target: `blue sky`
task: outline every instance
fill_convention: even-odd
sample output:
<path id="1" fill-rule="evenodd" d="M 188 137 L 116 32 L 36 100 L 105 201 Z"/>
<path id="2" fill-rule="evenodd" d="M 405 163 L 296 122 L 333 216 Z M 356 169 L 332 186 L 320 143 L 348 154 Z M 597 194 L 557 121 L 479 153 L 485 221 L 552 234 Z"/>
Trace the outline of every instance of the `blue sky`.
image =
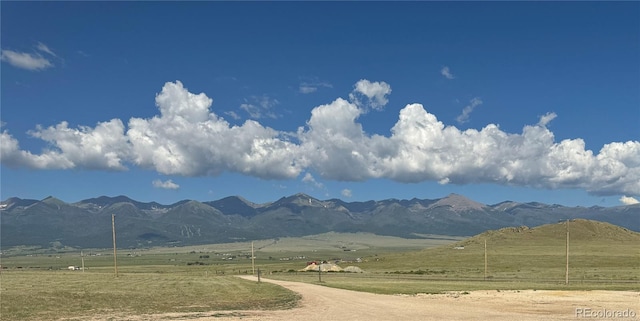
<path id="1" fill-rule="evenodd" d="M 635 203 L 640 197 L 640 5 L 636 2 L 477 2 L 358 2 L 264 3 L 242 2 L 1 2 L 1 196 L 40 199 L 52 195 L 69 202 L 100 196 L 126 195 L 134 199 L 168 204 L 184 199 L 207 201 L 237 194 L 259 204 L 300 192 L 322 199 L 339 198 L 349 201 L 422 198 L 435 199 L 455 192 L 489 205 L 506 200 L 588 206 L 613 206 Z"/>

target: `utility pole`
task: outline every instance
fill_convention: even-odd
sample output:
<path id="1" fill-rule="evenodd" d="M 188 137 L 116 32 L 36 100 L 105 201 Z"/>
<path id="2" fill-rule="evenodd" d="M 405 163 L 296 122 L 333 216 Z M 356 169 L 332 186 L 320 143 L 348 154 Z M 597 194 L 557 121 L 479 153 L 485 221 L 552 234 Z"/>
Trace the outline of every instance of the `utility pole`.
<path id="1" fill-rule="evenodd" d="M 486 239 L 485 237 L 484 244 L 484 280 L 488 279 L 487 278 L 487 244 Z"/>
<path id="2" fill-rule="evenodd" d="M 83 251 L 81 251 L 81 255 L 82 269 L 83 274 L 85 270 L 84 259 Z"/>
<path id="3" fill-rule="evenodd" d="M 255 264 L 254 247 L 254 243 L 252 240 L 251 245 L 251 251 L 252 269 L 252 275 L 255 275 Z"/>
<path id="4" fill-rule="evenodd" d="M 115 221 L 115 214 L 112 214 L 112 227 L 113 245 L 114 265 L 114 269 L 116 279 L 118 277 L 117 262 L 116 240 Z"/>
<path id="5" fill-rule="evenodd" d="M 565 285 L 568 285 L 569 283 L 569 219 L 567 219 L 566 224 L 566 262 L 565 281 Z"/>

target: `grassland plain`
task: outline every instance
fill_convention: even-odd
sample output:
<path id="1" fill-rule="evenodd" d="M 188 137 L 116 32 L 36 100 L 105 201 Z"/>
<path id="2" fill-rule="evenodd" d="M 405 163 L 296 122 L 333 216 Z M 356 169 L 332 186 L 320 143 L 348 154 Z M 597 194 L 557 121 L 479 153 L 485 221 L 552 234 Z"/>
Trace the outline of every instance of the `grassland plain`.
<path id="1" fill-rule="evenodd" d="M 566 226 L 564 222 L 535 228 L 510 228 L 488 232 L 463 240 L 443 237 L 421 240 L 406 240 L 357 234 L 345 235 L 332 233 L 302 238 L 255 241 L 255 268 L 268 278 L 319 284 L 332 287 L 385 294 L 445 293 L 449 291 L 467 292 L 477 290 L 640 290 L 640 234 L 605 223 L 577 220 L 569 223 L 570 238 L 569 285 L 564 285 Z M 78 251 L 52 254 L 46 250 L 21 250 L 3 251 L 2 263 L 0 313 L 3 320 L 81 320 L 90 315 L 134 315 L 177 312 L 186 313 L 228 310 L 276 309 L 294 306 L 298 298 L 296 294 L 276 286 L 252 283 L 229 276 L 252 273 L 250 242 L 177 248 L 133 249 L 121 250 L 118 255 L 119 277 L 113 275 L 113 257 L 110 250 L 84 250 L 87 271 L 68 271 L 67 265 L 79 266 L 81 261 Z M 367 272 L 359 274 L 345 273 L 323 273 L 319 282 L 317 273 L 297 272 L 310 260 L 330 260 L 349 259 L 340 265 L 356 265 Z M 487 241 L 487 275 L 484 269 L 484 241 Z"/>
<path id="2" fill-rule="evenodd" d="M 252 282 L 229 276 L 216 276 L 206 275 L 202 270 L 174 273 L 145 272 L 129 273 L 119 273 L 117 279 L 111 272 L 100 269 L 92 272 L 64 271 L 17 271 L 3 272 L 0 279 L 2 291 L 0 314 L 1 320 L 86 320 L 100 315 L 118 320 L 134 315 L 152 314 L 173 312 L 186 313 L 228 310 L 265 309 L 284 309 L 294 306 L 299 298 L 296 293 L 271 284 Z"/>
<path id="3" fill-rule="evenodd" d="M 253 273 L 251 262 L 251 242 L 234 243 L 143 249 L 119 249 L 118 254 L 118 278 L 114 276 L 112 249 L 83 249 L 81 254 L 79 249 L 46 249 L 27 247 L 17 247 L 3 251 L 0 279 L 0 316 L 2 320 L 85 320 L 90 316 L 113 316 L 114 321 L 133 315 L 165 313 L 187 313 L 228 310 L 265 309 L 279 309 L 294 306 L 299 298 L 297 294 L 274 285 L 265 283 L 258 284 L 236 278 L 231 275 Z M 255 241 L 255 266 L 268 272 L 296 270 L 304 266 L 307 260 L 331 258 L 343 255 L 375 255 L 382 253 L 411 251 L 453 242 L 461 239 L 442 236 L 410 240 L 364 233 L 345 234 L 327 233 L 300 238 L 285 238 Z M 86 267 L 84 271 L 68 271 L 68 266 L 81 267 L 83 260 Z"/>
<path id="4" fill-rule="evenodd" d="M 424 293 L 439 293 L 445 291 L 465 291 L 491 289 L 516 289 L 629 290 L 640 291 L 640 233 L 635 232 L 605 223 L 583 220 L 576 220 L 569 223 L 569 284 L 565 286 L 566 258 L 566 223 L 546 225 L 531 229 L 524 227 L 507 228 L 495 231 L 489 231 L 468 239 L 442 246 L 415 251 L 377 255 L 363 258 L 362 263 L 350 263 L 368 272 L 363 274 L 327 273 L 322 279 L 324 285 L 354 290 L 388 294 L 395 293 L 409 294 Z M 318 275 L 294 273 L 280 273 L 273 276 L 278 279 L 308 282 L 318 282 Z M 487 267 L 485 279 L 485 240 L 487 244 Z"/>

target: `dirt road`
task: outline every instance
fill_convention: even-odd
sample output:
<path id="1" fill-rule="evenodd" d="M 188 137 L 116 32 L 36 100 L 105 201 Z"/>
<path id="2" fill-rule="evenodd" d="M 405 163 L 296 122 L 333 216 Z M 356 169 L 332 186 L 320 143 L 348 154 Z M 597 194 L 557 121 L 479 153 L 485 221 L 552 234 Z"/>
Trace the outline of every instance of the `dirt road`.
<path id="1" fill-rule="evenodd" d="M 640 292 L 620 291 L 474 291 L 467 294 L 457 293 L 409 296 L 405 295 L 382 295 L 344 290 L 304 283 L 271 280 L 263 278 L 262 281 L 274 283 L 301 294 L 302 299 L 298 307 L 290 310 L 268 311 L 221 311 L 179 316 L 164 316 L 174 320 L 220 321 L 251 320 L 323 321 L 332 320 L 391 320 L 395 321 L 428 320 L 545 320 L 640 320 Z M 248 276 L 244 279 L 256 280 L 256 277 Z"/>

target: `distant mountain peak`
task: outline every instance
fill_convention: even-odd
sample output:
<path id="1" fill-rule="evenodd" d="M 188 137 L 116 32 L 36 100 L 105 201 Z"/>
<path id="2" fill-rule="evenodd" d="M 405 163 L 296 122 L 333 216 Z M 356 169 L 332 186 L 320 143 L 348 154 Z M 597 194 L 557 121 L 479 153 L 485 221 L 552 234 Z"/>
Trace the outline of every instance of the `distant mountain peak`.
<path id="1" fill-rule="evenodd" d="M 490 206 L 496 210 L 500 211 L 504 211 L 509 210 L 522 204 L 517 202 L 511 201 L 504 201 Z"/>
<path id="2" fill-rule="evenodd" d="M 251 217 L 257 214 L 256 209 L 262 206 L 249 201 L 242 197 L 238 196 L 230 196 L 214 201 L 203 203 L 215 208 L 225 214 L 232 215 L 236 214 L 242 216 L 247 217 Z"/>
<path id="3" fill-rule="evenodd" d="M 48 196 L 42 200 L 43 203 L 52 204 L 65 204 L 64 202 L 52 196 Z"/>
<path id="4" fill-rule="evenodd" d="M 89 203 L 94 204 L 100 206 L 108 206 L 117 203 L 137 203 L 137 202 L 124 195 L 117 195 L 119 196 L 112 197 L 106 196 L 102 196 L 95 198 L 87 199 L 80 202 L 81 203 Z"/>
<path id="5" fill-rule="evenodd" d="M 315 207 L 326 207 L 326 202 L 321 201 L 311 196 L 304 193 L 297 193 L 287 197 L 283 197 L 273 203 L 269 204 L 270 207 L 279 206 L 288 206 L 292 205 L 302 207 L 310 206 Z"/>
<path id="6" fill-rule="evenodd" d="M 230 196 L 223 199 L 222 200 L 236 199 L 237 200 L 249 206 L 254 208 L 259 206 L 260 204 L 255 203 L 250 201 L 243 197 L 241 196 L 238 195 L 234 196 Z"/>
<path id="7" fill-rule="evenodd" d="M 119 204 L 129 204 L 141 209 L 148 210 L 153 210 L 161 208 L 169 208 L 170 206 L 160 204 L 156 202 L 143 203 L 132 199 L 123 195 L 119 195 L 114 197 L 104 196 L 83 200 L 75 204 L 82 206 L 96 207 L 100 209 L 105 208 Z M 172 205 L 178 205 L 183 203 L 186 201 L 182 201 Z"/>
<path id="8" fill-rule="evenodd" d="M 457 211 L 479 210 L 483 210 L 487 205 L 474 201 L 463 196 L 459 194 L 452 193 L 447 196 L 438 200 L 434 203 L 429 206 L 429 208 L 448 206 L 454 211 L 459 212 Z"/>
<path id="9" fill-rule="evenodd" d="M 293 195 L 293 197 L 305 199 L 316 199 L 307 194 L 303 193 L 297 193 Z"/>
<path id="10" fill-rule="evenodd" d="M 1 201 L 0 204 L 9 204 L 16 203 L 22 201 L 22 199 L 17 197 L 11 197 L 4 201 Z"/>
<path id="11" fill-rule="evenodd" d="M 6 210 L 10 209 L 14 207 L 27 207 L 40 202 L 41 201 L 30 199 L 23 199 L 16 197 L 12 197 L 4 201 L 0 202 L 0 210 Z"/>
<path id="12" fill-rule="evenodd" d="M 296 194 L 286 197 L 281 198 L 280 200 L 287 201 L 306 201 L 308 202 L 309 200 L 314 201 L 318 201 L 318 200 L 304 193 L 296 193 Z"/>

